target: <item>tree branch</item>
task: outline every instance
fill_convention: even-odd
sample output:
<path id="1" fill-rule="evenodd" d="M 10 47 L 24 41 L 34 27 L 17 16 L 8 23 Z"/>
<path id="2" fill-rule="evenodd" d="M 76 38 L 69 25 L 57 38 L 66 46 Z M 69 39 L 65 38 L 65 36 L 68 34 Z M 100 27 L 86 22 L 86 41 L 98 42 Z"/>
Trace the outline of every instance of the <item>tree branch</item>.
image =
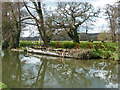
<path id="1" fill-rule="evenodd" d="M 24 0 L 23 1 L 24 5 L 31 16 L 38 22 L 40 21 L 38 20 L 37 19 L 32 13 L 31 13 L 26 4 L 24 1 Z"/>
<path id="2" fill-rule="evenodd" d="M 22 22 L 22 23 L 31 25 L 38 26 L 36 25 L 38 24 L 34 23 Z"/>

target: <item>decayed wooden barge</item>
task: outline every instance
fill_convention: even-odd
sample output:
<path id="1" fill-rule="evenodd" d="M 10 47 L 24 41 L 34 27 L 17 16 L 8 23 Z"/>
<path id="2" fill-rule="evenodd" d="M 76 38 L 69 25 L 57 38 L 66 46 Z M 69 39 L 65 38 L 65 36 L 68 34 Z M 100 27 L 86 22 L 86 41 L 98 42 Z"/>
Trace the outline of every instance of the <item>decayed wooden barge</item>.
<path id="1" fill-rule="evenodd" d="M 93 54 L 91 54 L 91 50 L 83 50 L 85 51 L 78 49 L 71 50 L 69 49 L 54 49 L 46 48 L 48 49 L 44 48 L 27 48 L 27 50 L 26 50 L 28 53 L 39 54 L 45 55 L 58 57 L 69 58 L 82 59 L 91 59 L 91 57 L 89 57 Z"/>
<path id="2" fill-rule="evenodd" d="M 38 48 L 27 48 L 27 52 L 29 53 L 40 54 L 51 56 L 60 57 L 69 58 L 73 58 L 72 53 L 69 52 L 69 50 L 63 50 L 55 49 L 48 51 L 50 50 L 43 49 L 45 50 Z"/>

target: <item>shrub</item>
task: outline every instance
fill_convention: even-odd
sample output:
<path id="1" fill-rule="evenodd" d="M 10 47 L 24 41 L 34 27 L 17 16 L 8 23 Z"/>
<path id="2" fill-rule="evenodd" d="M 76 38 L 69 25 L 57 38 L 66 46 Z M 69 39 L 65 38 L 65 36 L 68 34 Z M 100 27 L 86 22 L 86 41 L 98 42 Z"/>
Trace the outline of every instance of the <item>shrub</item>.
<path id="1" fill-rule="evenodd" d="M 98 46 L 99 43 L 94 43 L 94 45 L 93 46 L 96 51 L 98 51 L 99 47 L 99 44 Z"/>
<path id="2" fill-rule="evenodd" d="M 31 41 L 21 41 L 19 45 L 21 47 L 32 46 L 33 45 Z"/>
<path id="3" fill-rule="evenodd" d="M 80 48 L 89 48 L 90 47 L 90 43 L 92 42 L 81 42 L 80 44 Z"/>
<path id="4" fill-rule="evenodd" d="M 44 44 L 42 42 L 39 44 L 38 41 L 37 41 L 33 43 L 32 42 L 34 41 L 20 41 L 19 47 L 28 47 L 26 46 L 31 47 L 34 45 L 42 45 Z"/>
<path id="5" fill-rule="evenodd" d="M 57 48 L 57 42 L 51 42 L 47 45 L 51 47 Z"/>
<path id="6" fill-rule="evenodd" d="M 93 54 L 92 59 L 96 59 L 101 58 L 100 54 L 98 52 L 94 52 L 93 50 Z"/>
<path id="7" fill-rule="evenodd" d="M 66 42 L 64 43 L 63 44 L 63 48 L 69 48 L 67 49 L 75 48 L 76 47 L 76 43 L 72 42 Z"/>

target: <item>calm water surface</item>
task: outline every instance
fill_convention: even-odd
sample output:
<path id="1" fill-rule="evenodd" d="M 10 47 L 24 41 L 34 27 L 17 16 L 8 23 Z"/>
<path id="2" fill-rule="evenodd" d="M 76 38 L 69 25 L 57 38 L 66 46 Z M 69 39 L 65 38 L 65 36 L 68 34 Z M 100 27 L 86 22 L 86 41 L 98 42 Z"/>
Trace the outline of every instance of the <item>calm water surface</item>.
<path id="1" fill-rule="evenodd" d="M 82 60 L 64 59 L 56 57 L 51 57 L 47 56 L 30 54 L 26 53 L 12 52 L 13 51 L 4 50 L 2 53 L 2 81 L 10 88 L 22 88 L 26 87 L 31 88 L 118 88 L 118 65 L 117 63 L 112 61 L 98 60 Z"/>

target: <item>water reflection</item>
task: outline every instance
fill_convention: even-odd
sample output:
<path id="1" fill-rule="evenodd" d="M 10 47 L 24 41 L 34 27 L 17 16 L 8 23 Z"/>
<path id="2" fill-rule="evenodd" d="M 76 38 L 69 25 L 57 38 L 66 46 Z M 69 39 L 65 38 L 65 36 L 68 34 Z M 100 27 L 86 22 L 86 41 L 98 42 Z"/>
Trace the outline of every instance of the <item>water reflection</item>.
<path id="1" fill-rule="evenodd" d="M 84 88 L 107 88 L 112 87 L 117 88 L 118 86 L 118 65 L 114 62 L 110 61 L 96 60 L 86 60 L 88 61 L 80 60 L 70 60 L 66 59 L 62 60 L 61 58 L 55 58 L 37 55 L 33 55 L 31 56 L 27 54 L 23 53 L 13 52 L 6 50 L 5 50 L 2 58 L 3 78 L 3 82 L 8 85 L 8 87 L 16 88 L 25 87 L 29 87 L 34 88 L 32 87 L 41 88 Z"/>

